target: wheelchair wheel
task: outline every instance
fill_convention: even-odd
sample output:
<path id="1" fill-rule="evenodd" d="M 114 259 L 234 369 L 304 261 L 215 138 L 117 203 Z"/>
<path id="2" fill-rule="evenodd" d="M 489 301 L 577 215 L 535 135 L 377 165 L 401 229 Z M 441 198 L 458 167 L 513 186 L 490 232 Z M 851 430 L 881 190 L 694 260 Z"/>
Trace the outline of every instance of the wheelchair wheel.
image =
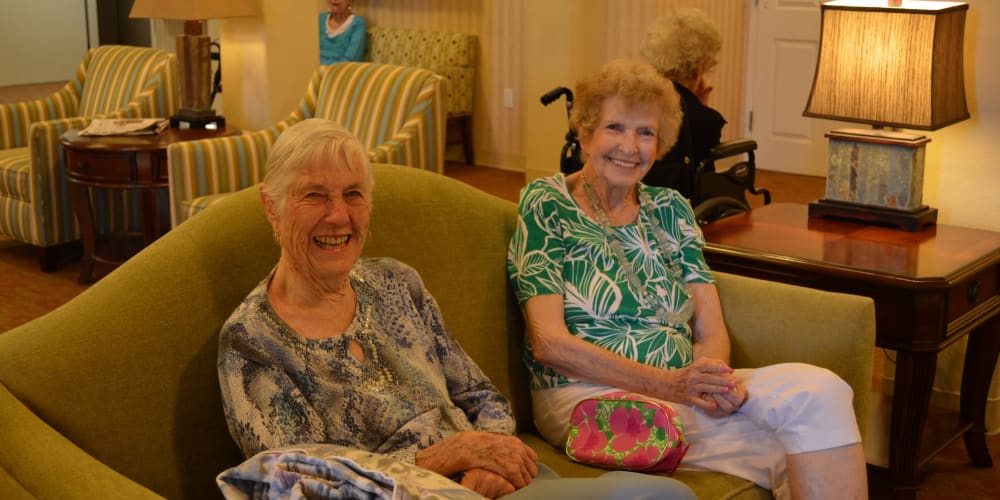
<path id="1" fill-rule="evenodd" d="M 700 203 L 694 208 L 694 212 L 696 220 L 699 225 L 703 225 L 719 219 L 751 211 L 751 207 L 742 201 L 731 197 L 717 196 L 708 199 Z"/>

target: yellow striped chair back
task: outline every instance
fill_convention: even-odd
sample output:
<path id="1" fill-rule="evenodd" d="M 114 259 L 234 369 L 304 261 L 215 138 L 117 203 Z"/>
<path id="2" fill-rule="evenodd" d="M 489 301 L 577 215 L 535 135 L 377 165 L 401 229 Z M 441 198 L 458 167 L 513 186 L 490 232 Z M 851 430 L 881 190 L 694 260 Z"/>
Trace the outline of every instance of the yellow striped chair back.
<path id="1" fill-rule="evenodd" d="M 440 120 L 443 128 L 444 112 L 442 77 L 421 68 L 369 63 L 352 62 L 333 65 L 319 71 L 320 80 L 316 86 L 310 86 L 311 95 L 307 94 L 306 99 L 314 98 L 316 105 L 312 116 L 332 120 L 350 129 L 372 153 L 373 161 L 415 166 L 439 172 L 443 172 L 443 129 L 436 126 L 434 120 Z M 410 127 L 420 131 L 425 137 L 410 150 L 379 148 L 391 141 L 398 132 Z"/>
<path id="2" fill-rule="evenodd" d="M 82 90 L 79 115 L 91 117 L 126 110 L 126 114 L 140 114 L 147 116 L 169 117 L 177 107 L 178 94 L 161 90 L 165 88 L 177 88 L 176 71 L 165 71 L 164 64 L 176 64 L 162 51 L 129 46 L 108 45 L 94 49 Z"/>
<path id="3" fill-rule="evenodd" d="M 58 138 L 66 131 L 85 127 L 92 118 L 141 117 L 168 117 L 176 111 L 179 95 L 176 55 L 165 51 L 140 47 L 108 45 L 92 49 L 84 56 L 74 78 L 58 92 L 44 98 L 31 101 L 0 105 L 0 226 L 0 233 L 35 246 L 50 247 L 79 238 L 78 224 L 69 206 L 63 150 Z M 95 193 L 98 227 L 103 230 L 136 227 L 137 213 L 127 193 Z"/>
<path id="4" fill-rule="evenodd" d="M 366 147 L 373 162 L 411 166 L 439 173 L 443 173 L 445 129 L 444 81 L 441 76 L 425 69 L 360 62 L 349 62 L 320 67 L 314 73 L 298 106 L 288 117 L 271 128 L 238 136 L 177 143 L 168 146 L 169 190 L 171 219 L 174 226 L 232 193 L 260 182 L 264 175 L 267 154 L 280 133 L 295 123 L 307 118 L 325 118 L 338 122 L 353 132 Z"/>

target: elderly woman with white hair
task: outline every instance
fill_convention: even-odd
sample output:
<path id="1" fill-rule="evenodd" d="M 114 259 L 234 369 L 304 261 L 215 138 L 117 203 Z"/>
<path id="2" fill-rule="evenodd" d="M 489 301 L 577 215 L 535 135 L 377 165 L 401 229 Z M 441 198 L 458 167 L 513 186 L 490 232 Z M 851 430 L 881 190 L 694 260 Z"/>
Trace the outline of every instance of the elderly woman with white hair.
<path id="1" fill-rule="evenodd" d="M 643 181 L 649 185 L 674 188 L 690 200 L 694 195 L 694 168 L 707 158 L 709 149 L 719 144 L 723 127 L 727 122 L 719 112 L 707 105 L 713 88 L 705 76 L 715 68 L 722 45 L 719 31 L 703 11 L 695 8 L 678 8 L 653 22 L 648 28 L 640 53 L 661 75 L 670 80 L 680 96 L 684 119 L 675 145 L 662 159 L 658 160 Z M 714 165 L 710 161 L 706 165 L 708 171 L 714 170 Z"/>

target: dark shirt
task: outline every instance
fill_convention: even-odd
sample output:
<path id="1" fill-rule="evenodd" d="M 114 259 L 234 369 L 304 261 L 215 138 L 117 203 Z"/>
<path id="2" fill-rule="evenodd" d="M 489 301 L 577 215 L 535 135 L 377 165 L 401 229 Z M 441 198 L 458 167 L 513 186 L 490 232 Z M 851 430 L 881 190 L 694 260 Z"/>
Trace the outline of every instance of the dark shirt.
<path id="1" fill-rule="evenodd" d="M 696 166 L 707 157 L 710 149 L 720 143 L 722 128 L 727 122 L 718 111 L 702 103 L 693 92 L 677 82 L 672 82 L 680 97 L 684 116 L 676 144 L 664 157 L 656 161 L 642 181 L 649 185 L 673 188 L 690 200 L 694 194 L 694 174 Z M 714 171 L 714 164 L 710 163 L 706 165 L 708 171 Z"/>

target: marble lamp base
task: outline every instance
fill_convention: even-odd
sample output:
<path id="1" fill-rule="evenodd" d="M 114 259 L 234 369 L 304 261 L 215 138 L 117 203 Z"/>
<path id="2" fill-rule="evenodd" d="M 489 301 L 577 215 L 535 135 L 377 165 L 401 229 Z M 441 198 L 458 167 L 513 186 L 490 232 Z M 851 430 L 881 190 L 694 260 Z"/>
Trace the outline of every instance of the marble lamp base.
<path id="1" fill-rule="evenodd" d="M 917 231 L 927 225 L 936 223 L 937 210 L 922 204 L 922 191 L 925 151 L 925 144 L 931 140 L 925 136 L 878 130 L 845 129 L 833 131 L 825 135 L 829 138 L 829 158 L 825 197 L 810 204 L 808 213 L 813 217 L 828 217 L 855 220 L 892 227 L 908 231 Z"/>

